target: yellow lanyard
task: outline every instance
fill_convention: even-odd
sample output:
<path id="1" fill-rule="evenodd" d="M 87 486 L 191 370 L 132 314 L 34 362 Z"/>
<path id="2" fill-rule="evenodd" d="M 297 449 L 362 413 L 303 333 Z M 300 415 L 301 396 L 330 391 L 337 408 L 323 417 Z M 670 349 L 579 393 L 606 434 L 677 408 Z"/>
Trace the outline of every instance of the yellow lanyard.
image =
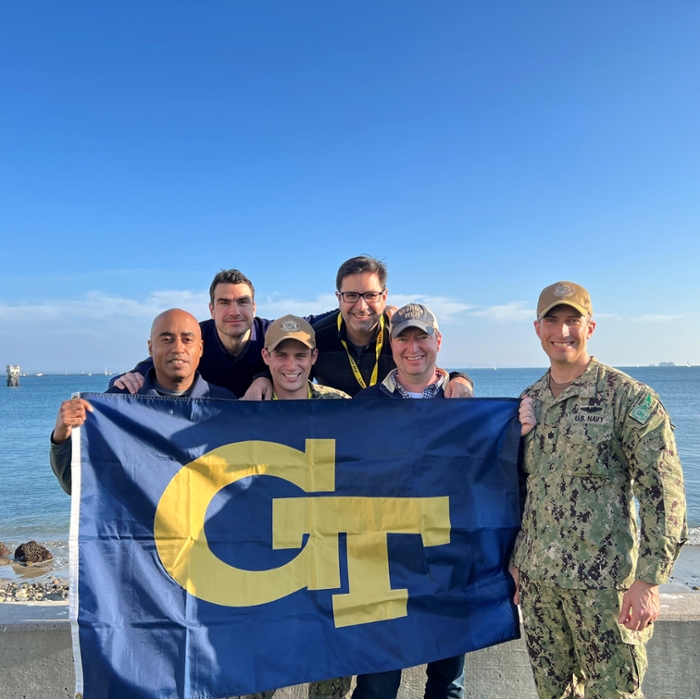
<path id="1" fill-rule="evenodd" d="M 307 391 L 308 391 L 307 395 L 307 399 L 312 399 L 313 395 L 312 391 L 311 386 L 307 386 Z M 279 400 L 278 397 L 274 391 L 273 390 L 272 400 Z"/>
<path id="2" fill-rule="evenodd" d="M 369 385 L 372 386 L 377 383 L 378 376 L 379 360 L 383 344 L 383 334 L 385 323 L 383 314 L 380 318 L 379 330 L 376 343 L 376 360 L 374 368 L 371 375 Z M 367 386 L 353 357 L 352 357 L 345 340 L 341 339 L 341 342 L 346 351 L 352 371 L 357 381 L 362 388 L 366 388 Z M 342 326 L 342 314 L 339 313 L 337 323 L 339 333 Z"/>

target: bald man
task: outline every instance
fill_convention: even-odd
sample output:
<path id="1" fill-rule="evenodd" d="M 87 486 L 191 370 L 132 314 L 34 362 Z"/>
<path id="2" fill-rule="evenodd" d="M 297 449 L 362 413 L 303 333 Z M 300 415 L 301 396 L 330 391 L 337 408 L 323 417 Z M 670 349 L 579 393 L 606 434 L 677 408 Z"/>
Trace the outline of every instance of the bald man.
<path id="1" fill-rule="evenodd" d="M 153 359 L 153 367 L 146 373 L 142 387 L 137 391 L 138 395 L 202 398 L 235 399 L 235 395 L 226 389 L 208 383 L 202 379 L 197 369 L 203 350 L 203 343 L 199 324 L 195 317 L 181 309 L 171 309 L 158 315 L 153 322 L 148 343 L 149 354 Z M 54 429 L 51 436 L 50 461 L 52 469 L 63 489 L 70 494 L 71 490 L 71 435 L 73 428 L 81 426 L 85 421 L 88 412 L 92 412 L 92 407 L 86 400 L 76 397 L 61 404 Z M 105 393 L 129 394 L 128 389 L 112 386 Z"/>

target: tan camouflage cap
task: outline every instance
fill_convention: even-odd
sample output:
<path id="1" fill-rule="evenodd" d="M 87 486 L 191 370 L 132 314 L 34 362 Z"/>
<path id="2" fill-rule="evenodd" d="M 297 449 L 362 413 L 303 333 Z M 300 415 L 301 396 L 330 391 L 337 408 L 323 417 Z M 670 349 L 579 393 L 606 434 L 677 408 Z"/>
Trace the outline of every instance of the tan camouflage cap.
<path id="1" fill-rule="evenodd" d="M 540 320 L 553 308 L 558 305 L 567 305 L 572 307 L 579 311 L 582 315 L 592 316 L 593 312 L 590 296 L 587 290 L 583 287 L 572 282 L 566 281 L 559 281 L 545 288 L 541 293 L 538 301 L 537 310 L 537 319 Z"/>
<path id="2" fill-rule="evenodd" d="M 293 339 L 302 343 L 311 349 L 315 349 L 315 332 L 311 325 L 303 318 L 292 315 L 286 315 L 273 321 L 266 331 L 265 338 L 265 347 L 268 351 L 272 350 L 282 342 L 288 339 Z"/>

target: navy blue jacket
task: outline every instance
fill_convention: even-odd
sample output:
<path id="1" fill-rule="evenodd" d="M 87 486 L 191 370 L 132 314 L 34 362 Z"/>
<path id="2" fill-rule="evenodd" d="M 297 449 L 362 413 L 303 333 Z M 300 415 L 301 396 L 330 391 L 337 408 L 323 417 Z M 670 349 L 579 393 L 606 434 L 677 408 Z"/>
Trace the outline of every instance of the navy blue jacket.
<path id="1" fill-rule="evenodd" d="M 209 398 L 218 399 L 235 400 L 236 396 L 229 390 L 213 384 L 204 380 L 199 370 L 196 370 L 193 384 L 183 397 L 192 398 Z M 156 376 L 155 369 L 152 367 L 145 372 L 143 385 L 136 395 L 153 396 L 168 395 L 159 393 L 156 388 Z M 111 394 L 129 394 L 128 389 L 122 389 L 112 385 L 104 392 Z"/>
<path id="2" fill-rule="evenodd" d="M 346 350 L 342 344 L 343 340 L 348 341 L 344 322 L 339 332 L 337 326 L 338 310 L 314 325 L 316 344 L 319 354 L 313 369 L 313 376 L 319 384 L 333 387 L 353 396 L 363 390 L 352 370 Z M 379 382 L 396 366 L 392 354 L 389 337 L 389 319 L 385 315 L 385 322 L 383 344 L 379 359 L 378 378 Z M 367 386 L 376 363 L 376 345 L 374 341 L 362 350 L 359 359 L 355 358 L 358 364 L 358 368 Z"/>

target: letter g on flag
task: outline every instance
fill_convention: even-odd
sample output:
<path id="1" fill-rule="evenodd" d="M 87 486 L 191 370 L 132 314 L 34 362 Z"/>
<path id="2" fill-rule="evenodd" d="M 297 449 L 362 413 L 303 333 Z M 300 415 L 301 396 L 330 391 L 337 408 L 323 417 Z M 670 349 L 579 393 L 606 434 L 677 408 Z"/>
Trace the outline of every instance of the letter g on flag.
<path id="1" fill-rule="evenodd" d="M 303 452 L 281 444 L 263 441 L 245 441 L 222 446 L 185 465 L 169 483 L 158 504 L 154 525 L 154 536 L 159 557 L 168 574 L 190 594 L 208 602 L 230 607 L 248 607 L 275 601 L 302 589 L 331 590 L 341 587 L 338 535 L 345 532 L 347 538 L 349 593 L 332 595 L 335 627 L 341 627 L 407 616 L 408 590 L 391 588 L 387 544 L 387 533 L 421 534 L 423 546 L 445 545 L 450 541 L 449 498 L 346 497 L 315 494 L 335 492 L 335 440 L 309 439 Z M 218 491 L 238 480 L 253 476 L 273 476 L 287 480 L 312 496 L 273 499 L 273 549 L 300 549 L 300 553 L 283 566 L 261 571 L 240 569 L 224 562 L 211 551 L 204 531 L 207 507 Z M 307 533 L 309 538 L 302 549 L 303 538 Z"/>

